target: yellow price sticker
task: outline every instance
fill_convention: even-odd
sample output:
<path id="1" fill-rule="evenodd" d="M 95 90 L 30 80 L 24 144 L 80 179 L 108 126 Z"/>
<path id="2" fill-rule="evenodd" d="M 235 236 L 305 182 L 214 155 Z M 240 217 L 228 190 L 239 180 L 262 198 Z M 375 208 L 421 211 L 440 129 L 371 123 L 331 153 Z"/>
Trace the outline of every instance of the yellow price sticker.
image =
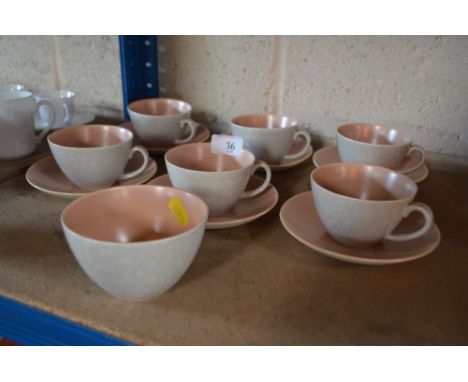
<path id="1" fill-rule="evenodd" d="M 171 211 L 179 223 L 180 225 L 184 226 L 188 224 L 189 220 L 189 215 L 179 197 L 175 196 L 171 198 L 170 199 L 168 203 L 168 207 Z"/>

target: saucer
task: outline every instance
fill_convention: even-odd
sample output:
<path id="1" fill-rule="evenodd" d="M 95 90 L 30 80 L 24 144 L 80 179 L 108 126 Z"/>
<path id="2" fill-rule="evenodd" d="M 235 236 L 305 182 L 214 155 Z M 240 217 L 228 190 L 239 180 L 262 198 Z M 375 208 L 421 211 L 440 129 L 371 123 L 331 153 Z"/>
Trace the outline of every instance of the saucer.
<path id="1" fill-rule="evenodd" d="M 275 187 L 271 183 L 264 192 L 257 196 L 252 198 L 240 200 L 228 211 L 221 215 L 212 217 L 208 217 L 208 221 L 206 227 L 208 229 L 219 229 L 235 227 L 248 223 L 264 215 L 274 208 L 278 200 L 278 193 Z M 148 183 L 152 185 L 168 186 L 172 186 L 168 173 L 157 177 Z M 263 183 L 263 179 L 254 175 L 250 179 L 246 189 L 248 190 L 253 189 L 259 186 Z"/>
<path id="2" fill-rule="evenodd" d="M 77 198 L 93 191 L 82 190 L 69 181 L 60 169 L 52 155 L 38 161 L 29 168 L 26 173 L 26 179 L 30 185 L 39 190 L 51 195 L 66 198 Z M 133 178 L 123 181 L 117 181 L 114 186 L 131 185 L 136 185 L 144 183 L 153 177 L 157 170 L 156 162 L 153 159 L 149 158 L 148 166 L 143 173 Z M 131 158 L 127 165 L 126 171 L 130 171 L 137 168 L 141 165 L 142 158 L 138 155 Z"/>
<path id="3" fill-rule="evenodd" d="M 126 121 L 128 122 L 121 123 L 120 126 L 128 129 L 134 133 L 134 145 L 141 145 L 145 147 L 148 152 L 158 154 L 163 154 L 167 151 L 174 146 L 170 147 L 149 147 L 147 143 L 143 142 L 138 136 L 135 130 L 131 121 Z M 198 124 L 197 131 L 193 139 L 186 143 L 191 143 L 204 142 L 208 140 L 210 136 L 210 130 L 206 127 L 202 125 Z"/>
<path id="4" fill-rule="evenodd" d="M 82 125 L 87 124 L 91 122 L 95 119 L 95 115 L 91 113 L 79 112 L 75 112 L 73 117 L 69 125 L 63 126 L 53 126 L 52 128 L 53 130 L 62 128 L 66 127 Z M 39 117 L 38 113 L 35 113 L 34 117 L 35 129 L 37 130 L 41 130 L 45 129 L 46 125 L 44 121 Z"/>
<path id="5" fill-rule="evenodd" d="M 313 162 L 316 167 L 319 167 L 328 164 L 336 163 L 341 161 L 338 152 L 336 145 L 331 145 L 320 149 L 314 154 L 313 158 Z M 416 170 L 405 174 L 416 183 L 418 183 L 426 179 L 429 173 L 429 170 L 426 164 L 424 164 Z M 418 161 L 418 159 L 411 156 L 407 156 L 404 161 L 399 171 L 409 168 L 415 165 Z"/>
<path id="6" fill-rule="evenodd" d="M 304 154 L 297 158 L 293 159 L 285 159 L 278 164 L 269 164 L 271 171 L 279 171 L 291 168 L 300 164 L 304 162 L 312 156 L 313 150 L 312 146 L 309 145 L 307 150 Z M 294 154 L 300 151 L 303 147 L 303 140 L 298 140 L 293 143 L 293 145 L 287 154 L 288 155 Z"/>
<path id="7" fill-rule="evenodd" d="M 314 204 L 312 193 L 308 191 L 294 196 L 285 202 L 280 211 L 280 219 L 284 227 L 292 236 L 305 245 L 327 256 L 347 262 L 370 265 L 386 265 L 406 262 L 418 259 L 431 253 L 438 245 L 440 241 L 440 232 L 435 222 L 426 234 L 416 239 L 400 242 L 384 240 L 366 249 L 348 247 L 335 240 L 328 234 L 319 217 Z M 421 214 L 411 213 L 407 218 L 403 219 L 394 232 L 399 233 L 411 232 L 423 225 L 424 220 Z"/>

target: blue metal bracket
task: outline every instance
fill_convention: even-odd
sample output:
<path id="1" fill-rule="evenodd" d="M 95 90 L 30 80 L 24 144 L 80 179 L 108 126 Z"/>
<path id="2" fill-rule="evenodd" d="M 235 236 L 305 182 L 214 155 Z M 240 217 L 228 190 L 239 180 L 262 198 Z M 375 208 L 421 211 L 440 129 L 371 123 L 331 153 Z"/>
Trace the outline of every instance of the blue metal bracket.
<path id="1" fill-rule="evenodd" d="M 124 112 L 125 118 L 129 120 L 127 108 L 128 104 L 136 100 L 144 98 L 159 97 L 158 65 L 157 52 L 157 36 L 119 36 L 122 83 L 123 90 Z"/>
<path id="2" fill-rule="evenodd" d="M 3 336 L 22 345 L 47 345 L 51 346 L 64 345 L 75 345 L 84 346 L 97 345 L 101 346 L 108 345 L 112 346 L 123 345 L 131 345 L 123 341 L 69 321 L 7 298 L 0 296 L 0 336 Z"/>

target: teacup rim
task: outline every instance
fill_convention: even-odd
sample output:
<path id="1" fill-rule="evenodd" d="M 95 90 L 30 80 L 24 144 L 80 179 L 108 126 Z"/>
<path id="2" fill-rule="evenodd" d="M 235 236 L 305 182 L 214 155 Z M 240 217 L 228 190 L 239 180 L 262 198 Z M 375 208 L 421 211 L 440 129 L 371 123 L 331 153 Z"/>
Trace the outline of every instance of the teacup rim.
<path id="1" fill-rule="evenodd" d="M 170 149 L 165 153 L 164 158 L 166 163 L 170 163 L 173 166 L 183 170 L 189 172 L 200 174 L 226 174 L 238 172 L 243 171 L 256 163 L 256 158 L 252 152 L 244 148 L 242 149 L 241 153 L 247 152 L 252 160 L 248 166 L 239 168 L 234 170 L 218 171 L 205 171 L 195 170 L 180 166 L 167 159 L 167 156 L 171 153 L 181 148 L 181 147 L 194 146 L 204 145 L 205 146 L 211 145 L 211 142 L 196 142 L 177 146 Z M 224 155 L 222 154 L 213 154 L 216 155 Z"/>
<path id="2" fill-rule="evenodd" d="M 114 246 L 138 247 L 159 243 L 163 243 L 168 242 L 176 238 L 180 238 L 184 236 L 192 233 L 199 228 L 202 224 L 206 224 L 209 212 L 208 207 L 204 201 L 201 198 L 194 194 L 174 187 L 153 185 L 144 184 L 142 185 L 126 185 L 107 188 L 100 190 L 94 191 L 75 200 L 68 204 L 62 211 L 60 219 L 62 226 L 66 227 L 70 232 L 79 237 L 92 242 Z M 83 200 L 93 196 L 98 193 L 115 192 L 120 189 L 137 188 L 161 188 L 173 190 L 193 197 L 199 202 L 200 202 L 204 210 L 203 217 L 194 227 L 190 229 L 169 237 L 158 239 L 123 243 L 96 239 L 80 234 L 68 226 L 64 221 L 66 212 L 73 206 Z"/>
<path id="3" fill-rule="evenodd" d="M 22 89 L 24 90 L 6 90 L 0 91 L 0 96 L 3 95 L 8 95 L 13 97 L 9 97 L 4 99 L 1 99 L 1 102 L 8 102 L 26 99 L 32 97 L 33 97 L 33 93 L 31 91 Z"/>
<path id="4" fill-rule="evenodd" d="M 13 91 L 11 92 L 20 91 L 28 91 L 23 84 L 17 83 L 11 82 L 13 83 L 0 84 L 0 91 Z"/>
<path id="5" fill-rule="evenodd" d="M 412 143 L 412 139 L 410 135 L 404 131 L 388 126 L 390 125 L 368 122 L 352 122 L 339 125 L 336 130 L 336 134 L 341 136 L 343 138 L 351 141 L 357 143 L 370 146 L 389 147 L 399 147 L 409 145 Z M 386 129 L 396 131 L 404 136 L 405 143 L 388 144 L 376 143 L 363 142 L 363 141 L 351 138 L 343 134 L 340 130 L 345 127 L 351 125 L 360 125 L 375 126 L 379 126 Z"/>
<path id="6" fill-rule="evenodd" d="M 241 128 L 261 130 L 275 131 L 279 131 L 284 129 L 295 128 L 299 128 L 299 123 L 297 119 L 284 114 L 272 113 L 252 113 L 248 114 L 243 114 L 232 118 L 230 122 L 231 124 Z M 285 117 L 291 120 L 291 126 L 281 127 L 270 129 L 266 129 L 263 127 L 248 126 L 235 122 L 236 118 L 237 119 L 248 117 Z"/>
<path id="7" fill-rule="evenodd" d="M 374 165 L 365 164 L 356 162 L 348 162 L 344 163 L 334 163 L 321 166 L 314 169 L 310 174 L 310 182 L 314 184 L 321 189 L 337 196 L 343 198 L 355 201 L 361 203 L 375 203 L 382 204 L 401 203 L 402 201 L 411 200 L 415 197 L 418 191 L 417 184 L 410 178 L 404 174 L 400 173 L 399 172 L 385 167 Z M 320 184 L 314 179 L 314 175 L 321 170 L 323 171 L 330 167 L 334 167 L 343 166 L 353 165 L 357 165 L 361 167 L 372 167 L 382 169 L 386 171 L 394 173 L 398 176 L 401 176 L 411 183 L 414 188 L 414 193 L 405 197 L 396 199 L 386 200 L 371 200 L 361 199 L 341 194 L 333 191 L 325 187 Z M 310 191 L 313 193 L 313 190 Z"/>
<path id="8" fill-rule="evenodd" d="M 133 144 L 134 135 L 132 131 L 123 127 L 109 124 L 89 124 L 87 125 L 82 125 L 72 126 L 61 129 L 54 131 L 47 136 L 48 143 L 53 145 L 62 149 L 77 150 L 96 150 L 107 149 L 111 147 L 116 147 L 127 144 L 129 142 Z M 55 142 L 51 141 L 51 136 L 53 139 L 55 135 L 65 134 L 64 131 L 77 130 L 83 127 L 93 127 L 96 126 L 109 126 L 113 128 L 123 129 L 131 135 L 129 139 L 119 143 L 104 146 L 86 147 L 81 147 L 62 145 Z"/>
<path id="9" fill-rule="evenodd" d="M 185 101 L 178 99 L 174 98 L 156 97 L 152 97 L 148 98 L 144 98 L 133 101 L 127 105 L 127 109 L 129 113 L 134 113 L 140 116 L 155 118 L 179 117 L 188 113 L 192 113 L 192 108 L 191 104 Z M 139 103 L 148 102 L 146 101 L 151 101 L 153 100 L 174 101 L 179 102 L 187 106 L 188 106 L 188 111 L 181 113 L 177 114 L 159 115 L 141 113 L 132 109 L 131 107 L 136 104 Z"/>

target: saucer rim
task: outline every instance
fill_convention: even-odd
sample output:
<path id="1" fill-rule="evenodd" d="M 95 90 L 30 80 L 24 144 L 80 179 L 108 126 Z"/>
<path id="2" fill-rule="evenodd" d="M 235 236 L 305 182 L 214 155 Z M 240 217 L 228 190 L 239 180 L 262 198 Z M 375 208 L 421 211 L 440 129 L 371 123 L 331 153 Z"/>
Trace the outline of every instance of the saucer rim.
<path id="1" fill-rule="evenodd" d="M 411 176 L 411 174 L 416 172 L 420 169 L 419 168 L 411 172 L 403 174 L 407 176 L 411 179 L 416 183 L 419 183 L 426 179 L 429 175 L 429 168 L 426 163 L 425 161 L 424 164 L 420 167 L 424 170 L 422 175 L 417 177 L 415 176 Z M 316 150 L 312 158 L 313 165 L 317 168 L 326 165 L 336 163 L 344 163 L 342 162 L 332 162 L 320 165 L 317 165 L 316 161 L 315 160 L 316 155 L 321 151 L 335 147 L 336 149 L 337 145 L 332 144 L 320 148 L 320 149 Z"/>
<path id="2" fill-rule="evenodd" d="M 255 215 L 240 219 L 237 219 L 219 222 L 210 222 L 210 217 L 208 217 L 206 228 L 207 230 L 211 230 L 231 228 L 247 224 L 261 217 L 271 211 L 278 203 L 279 199 L 279 195 L 278 191 L 274 185 L 270 182 L 269 184 L 275 194 L 275 201 L 269 207 Z M 165 177 L 169 178 L 169 175 L 167 173 L 155 177 L 149 182 L 153 182 L 160 178 Z M 262 193 L 250 199 L 254 199 L 262 196 L 264 194 Z M 264 178 L 254 175 L 252 177 L 262 179 Z"/>
<path id="3" fill-rule="evenodd" d="M 192 139 L 191 141 L 185 143 L 185 144 L 194 143 L 201 143 L 205 142 L 210 138 L 211 134 L 211 130 L 206 126 L 197 122 L 198 126 L 204 130 L 201 134 L 202 137 L 197 140 Z M 141 142 L 141 145 L 146 148 L 147 151 L 154 154 L 165 154 L 169 150 L 173 148 L 182 145 L 175 145 L 168 147 L 151 147 L 147 146 L 144 142 Z M 131 121 L 125 121 L 121 123 L 120 122 L 119 126 L 125 128 L 129 128 L 125 124 L 131 123 L 132 133 L 136 135 L 133 125 Z"/>
<path id="4" fill-rule="evenodd" d="M 309 145 L 307 151 L 301 157 L 294 159 L 289 162 L 282 164 L 281 163 L 277 164 L 268 164 L 271 170 L 274 171 L 279 171 L 288 169 L 299 165 L 303 163 L 309 159 L 311 157 L 312 157 L 315 151 L 312 146 L 313 145 Z"/>
<path id="5" fill-rule="evenodd" d="M 42 158 L 33 163 L 27 170 L 25 174 L 25 178 L 28 184 L 34 188 L 40 191 L 53 196 L 62 198 L 67 199 L 75 199 L 88 194 L 92 192 L 103 190 L 109 188 L 123 186 L 120 184 L 113 186 L 105 187 L 95 190 L 88 191 L 77 193 L 63 192 L 46 189 L 35 184 L 29 179 L 30 172 L 32 168 L 42 161 L 53 159 L 53 155 L 49 155 Z M 149 162 L 148 167 L 153 163 L 155 164 L 154 168 L 143 181 L 128 185 L 140 185 L 145 184 L 153 178 L 157 171 L 158 167 L 156 162 L 153 158 L 149 158 Z"/>
<path id="6" fill-rule="evenodd" d="M 441 240 L 440 229 L 434 221 L 432 226 L 435 228 L 436 238 L 433 244 L 427 250 L 417 254 L 402 258 L 384 259 L 375 259 L 359 257 L 343 253 L 340 253 L 325 249 L 317 245 L 303 239 L 291 230 L 285 222 L 284 211 L 287 207 L 287 204 L 292 200 L 296 198 L 302 198 L 306 196 L 310 199 L 311 203 L 314 203 L 311 191 L 306 191 L 295 195 L 285 201 L 281 207 L 279 214 L 280 220 L 283 227 L 292 237 L 307 247 L 317 252 L 318 253 L 337 260 L 357 264 L 364 265 L 381 266 L 399 264 L 416 260 L 426 256 L 433 252 L 439 245 Z M 343 244 L 336 242 L 344 249 L 348 248 Z"/>

